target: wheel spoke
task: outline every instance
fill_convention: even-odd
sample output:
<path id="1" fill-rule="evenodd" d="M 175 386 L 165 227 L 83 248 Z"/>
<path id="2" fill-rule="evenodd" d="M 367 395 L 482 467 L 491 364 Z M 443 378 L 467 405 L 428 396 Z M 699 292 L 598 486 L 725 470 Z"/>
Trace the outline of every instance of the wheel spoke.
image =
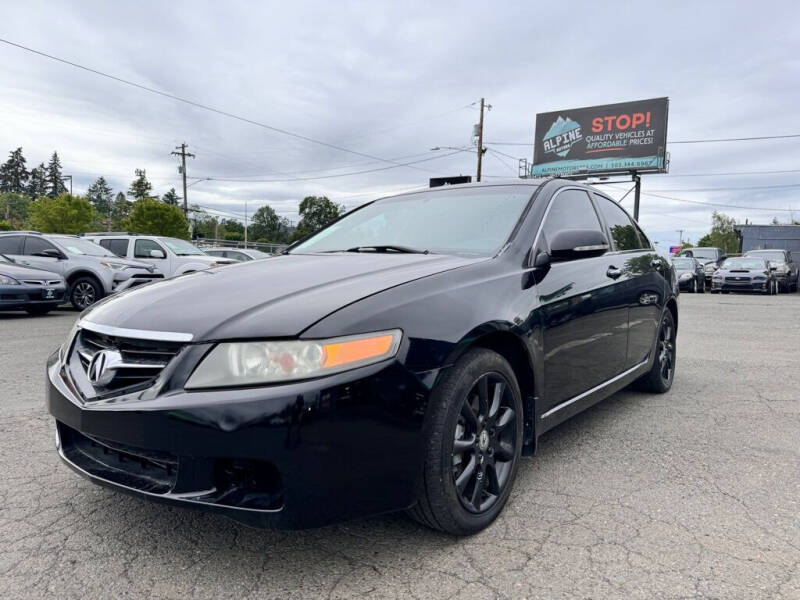
<path id="1" fill-rule="evenodd" d="M 454 441 L 453 454 L 462 454 L 466 451 L 473 449 L 475 447 L 477 439 L 475 435 L 471 434 L 469 438 L 461 439 L 457 439 Z"/>
<path id="2" fill-rule="evenodd" d="M 463 403 L 461 410 L 461 414 L 462 416 L 473 431 L 477 431 L 479 425 L 477 416 L 472 408 L 469 398 Z"/>
<path id="3" fill-rule="evenodd" d="M 484 376 L 479 381 L 477 386 L 478 390 L 479 408 L 478 413 L 482 416 L 487 416 L 489 411 L 489 402 L 488 377 Z"/>
<path id="4" fill-rule="evenodd" d="M 462 472 L 458 477 L 455 482 L 459 494 L 463 494 L 464 490 L 471 479 L 472 479 L 476 472 L 477 461 L 473 454 Z"/>
<path id="5" fill-rule="evenodd" d="M 496 465 L 495 465 L 493 461 L 487 465 L 486 472 L 486 488 L 489 493 L 495 495 L 499 495 L 501 490 L 500 481 L 499 483 Z"/>
<path id="6" fill-rule="evenodd" d="M 514 455 L 514 450 L 512 445 L 507 442 L 501 441 L 496 445 L 495 454 L 495 459 L 503 462 L 511 461 Z"/>
<path id="7" fill-rule="evenodd" d="M 498 431 L 505 429 L 511 422 L 512 424 L 515 419 L 515 411 L 509 407 L 505 407 L 497 420 L 495 426 Z"/>
<path id="8" fill-rule="evenodd" d="M 484 490 L 485 472 L 484 470 L 480 470 L 476 475 L 470 499 L 470 503 L 476 510 L 480 510 L 480 502 L 483 490 Z M 480 473 L 481 477 L 476 476 Z"/>
<path id="9" fill-rule="evenodd" d="M 489 408 L 488 415 L 490 418 L 494 418 L 496 416 L 499 409 L 501 400 L 505 391 L 505 382 L 499 381 L 495 384 L 491 404 Z"/>

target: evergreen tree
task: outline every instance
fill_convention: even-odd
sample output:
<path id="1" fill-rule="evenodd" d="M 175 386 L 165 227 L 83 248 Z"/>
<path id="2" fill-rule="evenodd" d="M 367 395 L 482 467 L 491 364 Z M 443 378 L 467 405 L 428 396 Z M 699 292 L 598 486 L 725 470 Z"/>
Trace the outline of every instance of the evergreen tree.
<path id="1" fill-rule="evenodd" d="M 47 170 L 43 162 L 38 167 L 34 167 L 30 172 L 30 179 L 26 189 L 26 193 L 30 199 L 35 200 L 40 197 L 47 196 L 48 191 Z"/>
<path id="2" fill-rule="evenodd" d="M 113 196 L 113 191 L 107 183 L 104 177 L 100 176 L 88 189 L 86 194 L 86 198 L 103 219 L 108 218 L 111 211 L 112 200 Z"/>
<path id="3" fill-rule="evenodd" d="M 26 166 L 26 160 L 23 155 L 21 146 L 15 150 L 10 152 L 9 160 L 0 167 L 0 192 L 10 192 L 18 194 L 26 193 L 26 184 L 30 176 Z"/>
<path id="4" fill-rule="evenodd" d="M 169 191 L 162 196 L 162 201 L 168 204 L 176 206 L 178 205 L 178 202 L 181 198 L 177 193 L 173 186 Z"/>
<path id="5" fill-rule="evenodd" d="M 129 216 L 132 208 L 132 204 L 123 192 L 118 192 L 112 205 L 111 212 L 111 220 L 114 228 L 118 228 L 122 227 L 123 223 Z"/>
<path id="6" fill-rule="evenodd" d="M 62 175 L 62 167 L 57 152 L 54 152 L 46 168 L 47 196 L 54 198 L 67 192 L 67 189 L 63 182 Z"/>
<path id="7" fill-rule="evenodd" d="M 135 200 L 142 200 L 151 198 L 152 185 L 146 178 L 146 169 L 136 169 L 135 171 L 136 179 L 131 184 L 127 193 L 127 195 L 131 197 Z"/>

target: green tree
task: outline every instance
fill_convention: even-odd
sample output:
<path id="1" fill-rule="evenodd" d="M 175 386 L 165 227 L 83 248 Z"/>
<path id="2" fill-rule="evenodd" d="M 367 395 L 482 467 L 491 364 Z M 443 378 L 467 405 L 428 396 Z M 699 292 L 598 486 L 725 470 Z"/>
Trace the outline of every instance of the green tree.
<path id="1" fill-rule="evenodd" d="M 19 228 L 27 221 L 29 213 L 30 199 L 24 195 L 17 193 L 5 192 L 0 194 L 0 218 Z"/>
<path id="2" fill-rule="evenodd" d="M 4 220 L 0 220 L 0 231 L 11 231 L 15 229 L 13 225 L 9 222 Z"/>
<path id="3" fill-rule="evenodd" d="M 236 233 L 241 234 L 241 239 L 243 239 L 244 227 L 242 223 L 234 219 L 225 219 L 220 222 L 219 231 L 221 236 L 225 233 Z"/>
<path id="4" fill-rule="evenodd" d="M 344 205 L 338 205 L 324 196 L 308 196 L 303 199 L 299 206 L 300 221 L 294 234 L 294 238 L 297 239 L 318 231 L 344 213 L 345 209 Z"/>
<path id="5" fill-rule="evenodd" d="M 31 228 L 44 233 L 66 233 L 75 234 L 85 232 L 91 229 L 96 222 L 96 215 L 92 206 L 85 198 L 66 194 L 62 194 L 54 198 L 41 198 L 31 204 L 29 219 L 29 224 Z"/>
<path id="6" fill-rule="evenodd" d="M 88 189 L 86 195 L 87 200 L 92 204 L 95 209 L 104 219 L 110 217 L 113 195 L 113 191 L 107 183 L 104 177 L 100 176 Z"/>
<path id="7" fill-rule="evenodd" d="M 124 222 L 129 216 L 132 208 L 132 204 L 123 192 L 118 192 L 112 205 L 111 210 L 111 220 L 113 228 L 122 228 Z"/>
<path id="8" fill-rule="evenodd" d="M 35 200 L 40 197 L 47 196 L 48 192 L 47 169 L 43 162 L 40 165 L 31 169 L 30 174 L 29 182 L 26 188 L 26 193 L 31 200 Z"/>
<path id="9" fill-rule="evenodd" d="M 171 187 L 169 191 L 162 196 L 161 200 L 166 203 L 172 205 L 177 206 L 181 197 L 177 193 L 174 187 Z"/>
<path id="10" fill-rule="evenodd" d="M 157 235 L 189 239 L 189 231 L 187 222 L 179 208 L 150 198 L 134 201 L 130 216 L 124 221 L 124 227 L 129 230 L 144 234 Z"/>
<path id="11" fill-rule="evenodd" d="M 46 168 L 45 176 L 47 188 L 47 196 L 54 198 L 66 193 L 67 189 L 63 181 L 61 164 L 57 152 L 54 152 Z"/>
<path id="12" fill-rule="evenodd" d="M 136 169 L 135 171 L 136 179 L 131 184 L 127 193 L 127 195 L 135 200 L 151 199 L 152 185 L 146 178 L 146 169 Z"/>
<path id="13" fill-rule="evenodd" d="M 252 222 L 248 228 L 248 234 L 249 238 L 254 240 L 261 239 L 273 242 L 282 242 L 287 239 L 289 223 L 287 219 L 279 217 L 277 213 L 268 205 L 264 205 L 257 210 L 253 215 Z"/>
<path id="14" fill-rule="evenodd" d="M 735 230 L 735 219 L 724 214 L 714 211 L 712 215 L 712 226 L 710 232 L 698 240 L 698 247 L 718 247 L 723 249 L 727 254 L 739 252 L 739 237 Z"/>
<path id="15" fill-rule="evenodd" d="M 244 238 L 243 233 L 231 231 L 227 231 L 222 234 L 222 239 L 230 241 L 242 241 Z"/>
<path id="16" fill-rule="evenodd" d="M 26 160 L 23 155 L 21 146 L 17 149 L 10 152 L 9 159 L 4 164 L 0 166 L 0 192 L 10 192 L 18 194 L 23 194 L 26 190 L 26 185 L 30 176 L 26 166 Z"/>

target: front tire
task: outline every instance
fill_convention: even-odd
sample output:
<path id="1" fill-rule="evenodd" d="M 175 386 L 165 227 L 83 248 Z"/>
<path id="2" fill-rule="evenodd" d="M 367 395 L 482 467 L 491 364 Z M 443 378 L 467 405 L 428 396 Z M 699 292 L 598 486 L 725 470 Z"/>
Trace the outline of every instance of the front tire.
<path id="1" fill-rule="evenodd" d="M 670 310 L 666 310 L 659 329 L 655 350 L 655 356 L 653 364 L 649 372 L 637 381 L 637 386 L 644 391 L 655 393 L 664 393 L 670 390 L 673 382 L 676 362 L 676 329 L 673 315 Z"/>
<path id="2" fill-rule="evenodd" d="M 695 279 L 693 279 L 692 293 L 694 294 L 698 293 L 698 285 L 696 277 Z"/>
<path id="3" fill-rule="evenodd" d="M 496 352 L 486 349 L 476 348 L 463 355 L 435 387 L 431 399 L 425 463 L 415 505 L 409 512 L 414 519 L 429 527 L 454 535 L 471 535 L 489 526 L 502 510 L 510 494 L 519 465 L 523 440 L 523 408 L 520 390 L 514 373 L 508 362 Z"/>
<path id="4" fill-rule="evenodd" d="M 74 308 L 81 311 L 92 305 L 102 297 L 102 289 L 97 281 L 91 277 L 80 277 L 71 283 L 69 299 Z"/>

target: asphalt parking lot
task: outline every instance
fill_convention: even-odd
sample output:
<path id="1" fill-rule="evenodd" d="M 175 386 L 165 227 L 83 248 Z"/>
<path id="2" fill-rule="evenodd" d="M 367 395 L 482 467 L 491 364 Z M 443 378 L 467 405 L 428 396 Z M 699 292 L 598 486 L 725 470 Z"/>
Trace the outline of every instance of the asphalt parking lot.
<path id="1" fill-rule="evenodd" d="M 738 598 L 800 598 L 800 296 L 681 295 L 677 373 L 672 392 L 659 397 L 625 390 L 542 437 L 538 455 L 524 461 L 509 505 L 493 527 L 469 539 L 452 539 L 423 528 L 396 514 L 307 532 L 274 532 L 249 529 L 221 517 L 154 504 L 103 489 L 78 477 L 58 461 L 53 444 L 53 425 L 45 413 L 43 364 L 48 354 L 66 334 L 77 314 L 63 310 L 38 319 L 0 312 L 0 596 L 11 598 L 187 598 Z"/>

